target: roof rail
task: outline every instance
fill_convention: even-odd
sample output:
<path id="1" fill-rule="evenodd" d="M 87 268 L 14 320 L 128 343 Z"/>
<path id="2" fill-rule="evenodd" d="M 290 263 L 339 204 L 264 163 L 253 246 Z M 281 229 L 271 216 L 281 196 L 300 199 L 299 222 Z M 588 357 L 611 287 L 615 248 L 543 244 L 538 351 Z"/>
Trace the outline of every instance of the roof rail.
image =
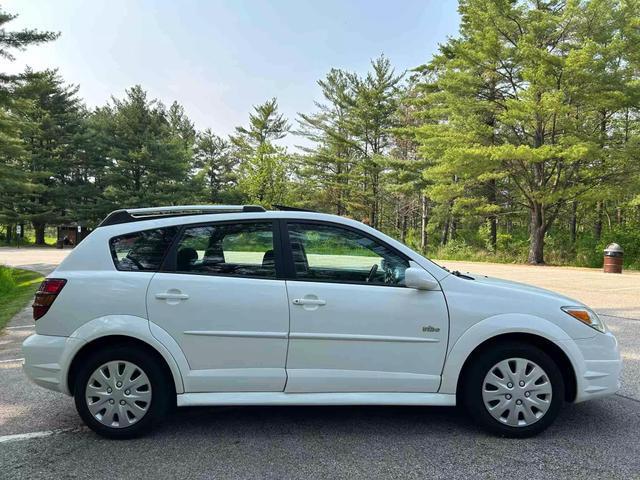
<path id="1" fill-rule="evenodd" d="M 289 206 L 277 204 L 274 204 L 273 207 L 280 211 L 297 211 L 304 212 L 317 213 L 317 211 L 298 207 Z"/>
<path id="2" fill-rule="evenodd" d="M 267 211 L 263 207 L 255 205 L 186 205 L 184 206 L 170 206 L 126 209 L 122 209 L 111 212 L 98 226 L 99 227 L 153 219 L 193 215 L 216 214 L 239 212 L 263 212 Z"/>

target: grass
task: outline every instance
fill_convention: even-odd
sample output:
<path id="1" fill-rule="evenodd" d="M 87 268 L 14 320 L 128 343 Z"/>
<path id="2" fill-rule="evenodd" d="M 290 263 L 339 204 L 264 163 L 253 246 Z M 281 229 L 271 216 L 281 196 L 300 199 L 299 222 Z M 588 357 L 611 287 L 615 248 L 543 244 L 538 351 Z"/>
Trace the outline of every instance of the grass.
<path id="1" fill-rule="evenodd" d="M 0 266 L 0 331 L 4 328 L 11 318 L 23 309 L 33 297 L 35 292 L 43 278 L 41 274 L 33 271 Z"/>

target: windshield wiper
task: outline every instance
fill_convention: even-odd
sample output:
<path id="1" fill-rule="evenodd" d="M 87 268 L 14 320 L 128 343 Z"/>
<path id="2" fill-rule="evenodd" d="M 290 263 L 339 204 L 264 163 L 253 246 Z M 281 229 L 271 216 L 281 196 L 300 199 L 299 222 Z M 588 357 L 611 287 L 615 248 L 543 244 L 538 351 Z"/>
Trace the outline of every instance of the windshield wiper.
<path id="1" fill-rule="evenodd" d="M 451 274 L 457 277 L 466 279 L 471 280 L 475 280 L 475 278 L 465 274 L 463 274 L 459 271 L 457 270 L 453 270 L 455 271 L 451 271 Z"/>

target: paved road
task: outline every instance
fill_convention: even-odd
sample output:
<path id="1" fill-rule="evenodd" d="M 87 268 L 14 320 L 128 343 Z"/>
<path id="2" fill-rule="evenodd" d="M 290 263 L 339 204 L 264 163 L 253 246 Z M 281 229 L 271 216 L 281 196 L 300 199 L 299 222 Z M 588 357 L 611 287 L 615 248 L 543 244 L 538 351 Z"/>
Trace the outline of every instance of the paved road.
<path id="1" fill-rule="evenodd" d="M 622 392 L 614 397 L 565 407 L 555 425 L 534 439 L 516 441 L 491 437 L 474 427 L 458 410 L 451 408 L 364 407 L 288 408 L 202 408 L 182 409 L 148 437 L 131 441 L 106 441 L 86 430 L 76 415 L 71 399 L 29 384 L 20 370 L 18 343 L 33 330 L 28 309 L 16 317 L 0 341 L 0 479 L 43 478 L 324 478 L 448 478 L 455 479 L 524 477 L 528 480 L 554 478 L 640 478 L 640 293 L 640 274 L 613 276 L 591 270 L 443 262 L 449 267 L 533 283 L 587 301 L 605 316 L 610 328 L 618 335 L 625 360 Z M 0 262 L 28 266 L 47 273 L 66 252 L 23 249 L 19 256 L 0 248 Z"/>

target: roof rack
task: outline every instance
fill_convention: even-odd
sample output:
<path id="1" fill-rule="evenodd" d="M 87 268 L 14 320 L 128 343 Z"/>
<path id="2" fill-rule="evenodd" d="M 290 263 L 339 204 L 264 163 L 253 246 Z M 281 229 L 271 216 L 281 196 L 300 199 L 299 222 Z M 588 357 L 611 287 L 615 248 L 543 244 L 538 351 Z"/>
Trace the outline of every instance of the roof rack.
<path id="1" fill-rule="evenodd" d="M 313 210 L 297 207 L 282 205 L 278 204 L 274 204 L 273 207 L 281 211 L 298 211 L 303 212 L 318 213 L 314 210 Z"/>
<path id="2" fill-rule="evenodd" d="M 187 205 L 185 206 L 172 206 L 141 208 L 127 209 L 122 209 L 111 212 L 98 226 L 99 227 L 152 219 L 194 215 L 217 214 L 239 212 L 249 213 L 250 212 L 263 212 L 267 211 L 263 207 L 255 205 Z"/>

